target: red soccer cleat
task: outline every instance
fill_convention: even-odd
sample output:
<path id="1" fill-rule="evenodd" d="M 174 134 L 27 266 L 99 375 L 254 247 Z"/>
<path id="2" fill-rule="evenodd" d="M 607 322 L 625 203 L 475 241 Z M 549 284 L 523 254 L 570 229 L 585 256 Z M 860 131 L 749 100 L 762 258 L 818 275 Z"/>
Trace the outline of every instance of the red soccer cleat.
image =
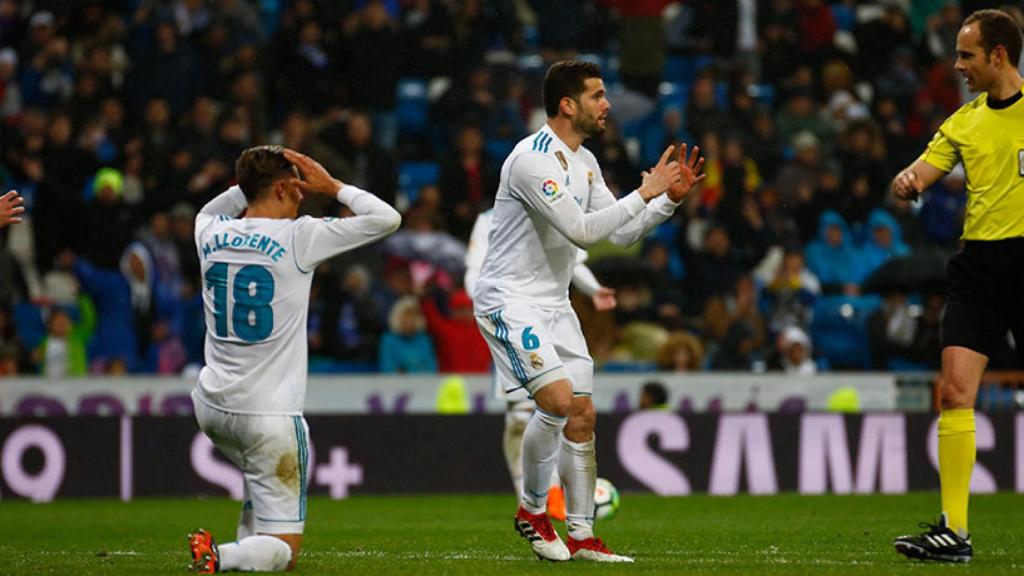
<path id="1" fill-rule="evenodd" d="M 188 565 L 191 572 L 203 574 L 211 574 L 219 571 L 219 552 L 216 544 L 211 534 L 204 529 L 200 529 L 193 533 L 188 535 L 188 540 L 190 549 L 192 556 L 192 562 Z"/>
<path id="2" fill-rule="evenodd" d="M 601 539 L 592 537 L 581 540 L 574 539 L 570 536 L 567 541 L 569 550 L 573 559 L 600 562 L 633 563 L 633 558 L 615 554 L 605 545 Z"/>
<path id="3" fill-rule="evenodd" d="M 555 531 L 546 513 L 534 514 L 529 513 L 520 505 L 515 517 L 515 529 L 522 537 L 528 540 L 534 553 L 541 559 L 553 561 L 567 561 L 572 558 L 568 549 Z"/>

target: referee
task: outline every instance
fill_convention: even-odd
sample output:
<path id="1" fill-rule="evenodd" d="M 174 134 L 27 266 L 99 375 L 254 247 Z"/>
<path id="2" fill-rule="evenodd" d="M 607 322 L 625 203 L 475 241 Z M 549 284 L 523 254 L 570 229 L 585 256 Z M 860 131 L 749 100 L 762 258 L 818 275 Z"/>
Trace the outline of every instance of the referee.
<path id="1" fill-rule="evenodd" d="M 962 250 L 950 259 L 947 270 L 947 303 L 942 325 L 941 412 L 938 425 L 939 465 L 942 511 L 939 523 L 920 535 L 898 537 L 894 542 L 897 551 L 911 558 L 969 563 L 973 553 L 967 523 L 970 479 L 976 455 L 974 405 L 980 381 L 989 359 L 1011 330 L 1017 345 L 1017 364 L 1024 366 L 1024 105 L 1018 64 L 1022 47 L 1021 29 L 1006 12 L 986 9 L 974 12 L 965 19 L 958 33 L 955 69 L 965 78 L 969 91 L 981 94 L 945 120 L 922 155 L 893 179 L 892 190 L 900 200 L 913 200 L 962 161 L 966 173 L 968 193 Z"/>

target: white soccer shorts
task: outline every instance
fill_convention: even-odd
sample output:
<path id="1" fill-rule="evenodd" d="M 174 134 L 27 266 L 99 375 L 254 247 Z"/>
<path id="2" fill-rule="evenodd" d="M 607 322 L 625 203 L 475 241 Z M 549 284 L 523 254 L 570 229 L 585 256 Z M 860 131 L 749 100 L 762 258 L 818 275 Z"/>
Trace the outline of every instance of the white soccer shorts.
<path id="1" fill-rule="evenodd" d="M 195 415 L 200 427 L 218 449 L 243 472 L 245 484 L 245 507 L 252 506 L 256 532 L 268 534 L 303 534 L 306 511 L 307 468 L 309 456 L 308 425 L 302 416 L 255 415 L 228 413 L 209 406 L 194 397 Z"/>
<path id="2" fill-rule="evenodd" d="M 569 378 L 575 396 L 588 396 L 593 394 L 593 363 L 577 317 L 573 309 L 551 310 L 516 304 L 507 306 L 490 314 L 475 318 L 489 348 L 495 365 L 497 382 L 503 384 L 507 393 L 525 388 L 531 397 L 544 386 L 560 379 Z"/>

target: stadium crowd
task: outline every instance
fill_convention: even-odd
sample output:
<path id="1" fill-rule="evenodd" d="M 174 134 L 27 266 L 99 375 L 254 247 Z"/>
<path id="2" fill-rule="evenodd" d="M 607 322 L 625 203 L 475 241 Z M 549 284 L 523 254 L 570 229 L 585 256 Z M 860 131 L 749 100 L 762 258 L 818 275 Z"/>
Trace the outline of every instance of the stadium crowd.
<path id="1" fill-rule="evenodd" d="M 276 142 L 312 155 L 339 178 L 373 192 L 403 212 L 403 228 L 386 241 L 345 255 L 318 268 L 309 311 L 310 371 L 487 372 L 490 361 L 461 283 L 466 242 L 477 215 L 490 207 L 504 155 L 544 119 L 538 86 L 548 63 L 566 56 L 592 60 L 603 68 L 614 122 L 602 137 L 588 143 L 614 192 L 630 191 L 668 143 L 699 144 L 706 159 L 707 182 L 677 215 L 632 250 L 596 245 L 587 261 L 603 284 L 617 289 L 618 308 L 597 313 L 584 296 L 573 295 L 595 359 L 604 370 L 931 370 L 938 366 L 944 256 L 956 249 L 965 204 L 964 175 L 954 172 L 912 206 L 892 199 L 887 182 L 926 145 L 941 121 L 969 97 L 952 68 L 956 33 L 964 14 L 1001 2 L 802 0 L 263 0 L 0 0 L 0 181 L 26 198 L 25 222 L 0 230 L 0 375 L 176 374 L 202 363 L 204 330 L 199 263 L 193 239 L 195 209 L 232 183 L 234 158 L 249 145 Z M 346 216 L 312 197 L 302 211 L 313 216 Z M 1021 20 L 1021 2 L 1003 8 Z"/>

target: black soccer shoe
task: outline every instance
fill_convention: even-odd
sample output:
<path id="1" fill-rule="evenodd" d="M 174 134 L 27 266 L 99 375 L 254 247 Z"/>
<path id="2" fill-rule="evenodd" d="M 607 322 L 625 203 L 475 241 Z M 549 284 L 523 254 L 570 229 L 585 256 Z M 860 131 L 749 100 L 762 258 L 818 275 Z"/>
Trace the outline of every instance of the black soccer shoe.
<path id="1" fill-rule="evenodd" d="M 929 560 L 962 563 L 969 563 L 973 554 L 970 537 L 962 538 L 954 531 L 947 527 L 945 513 L 940 518 L 938 524 L 920 523 L 920 527 L 927 528 L 926 532 L 916 535 L 900 536 L 893 541 L 896 551 L 912 559 Z"/>

